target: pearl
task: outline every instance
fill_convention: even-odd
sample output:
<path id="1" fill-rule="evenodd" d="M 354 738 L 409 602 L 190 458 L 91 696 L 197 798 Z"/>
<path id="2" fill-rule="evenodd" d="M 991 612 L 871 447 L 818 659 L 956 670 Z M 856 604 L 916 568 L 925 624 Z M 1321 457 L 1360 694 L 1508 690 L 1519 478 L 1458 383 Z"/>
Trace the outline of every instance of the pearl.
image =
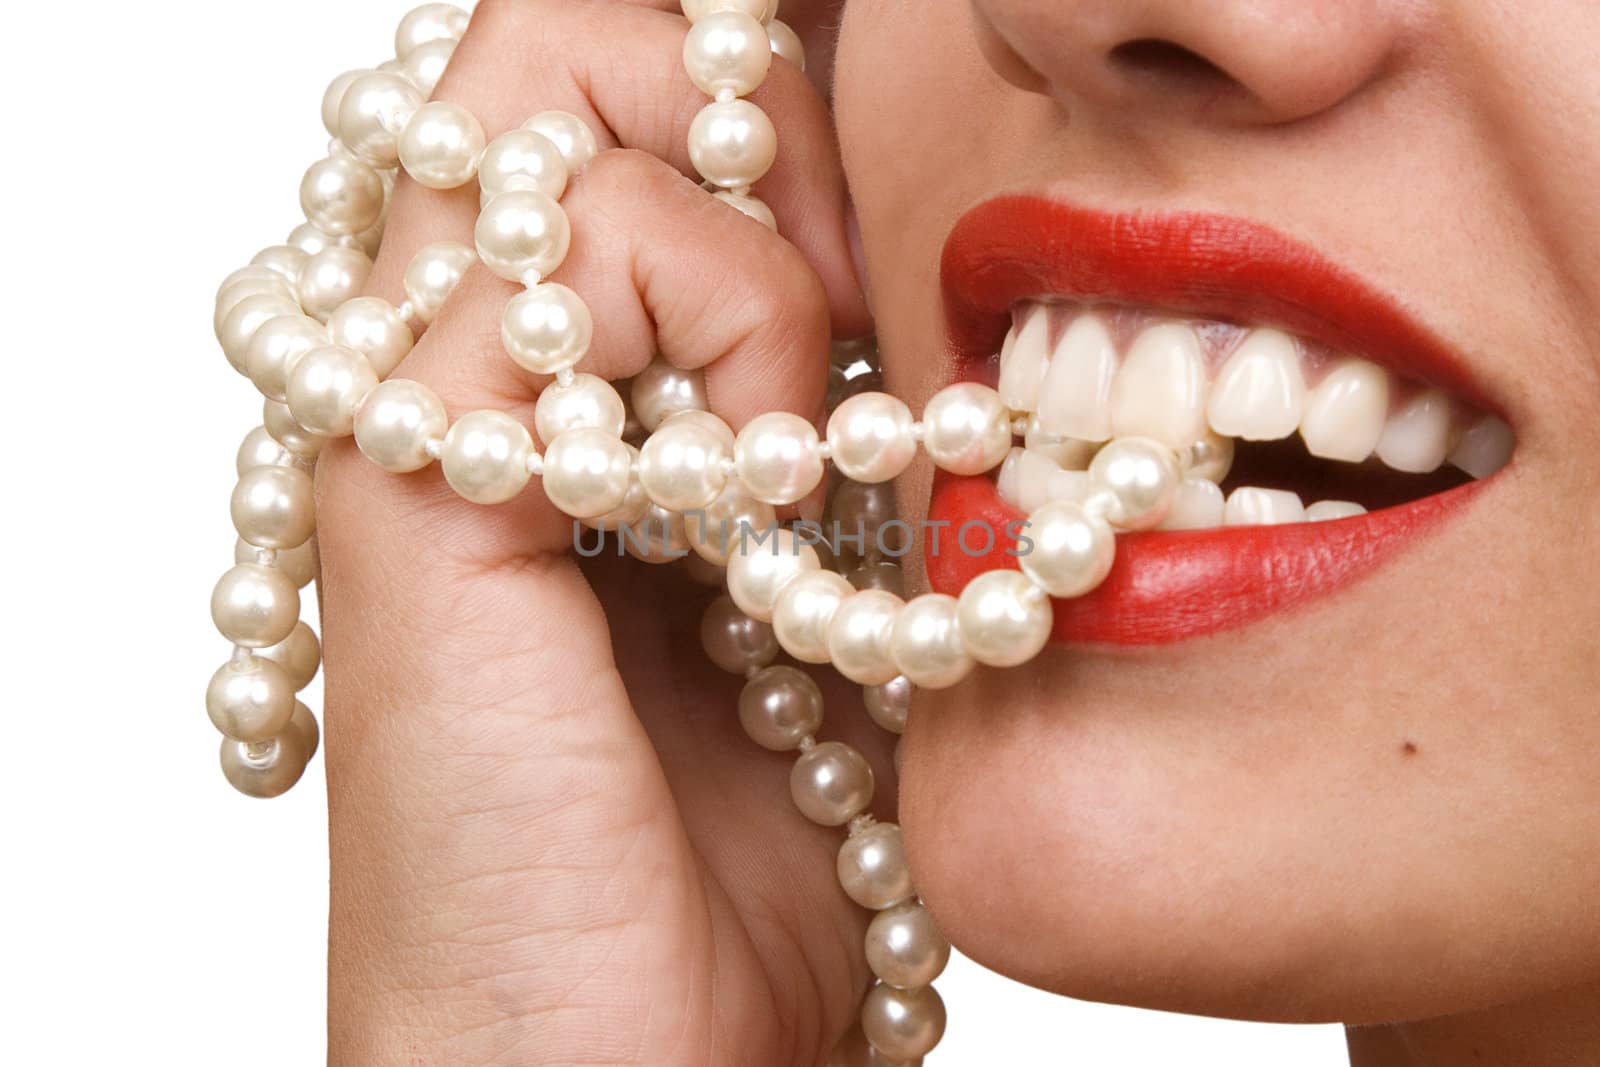
<path id="1" fill-rule="evenodd" d="M 840 742 L 825 742 L 808 749 L 795 761 L 790 778 L 791 796 L 804 817 L 823 826 L 841 826 L 858 816 L 870 805 L 874 791 L 874 775 L 866 759 L 855 749 Z"/>
<path id="2" fill-rule="evenodd" d="M 599 428 L 569 430 L 548 443 L 542 476 L 545 493 L 553 504 L 564 513 L 575 518 L 590 518 L 603 515 L 622 504 L 629 490 L 632 458 L 628 446 L 616 437 Z"/>
<path id="3" fill-rule="evenodd" d="M 872 910 L 884 909 L 910 899 L 914 892 L 909 865 L 904 851 L 900 827 L 893 823 L 877 823 L 848 838 L 838 852 L 836 867 L 838 878 L 847 895 L 860 906 Z"/>
<path id="4" fill-rule="evenodd" d="M 332 246 L 311 257 L 299 280 L 297 290 L 300 303 L 306 314 L 324 322 L 344 303 L 359 296 L 372 267 L 372 262 L 361 249 L 344 246 Z"/>
<path id="5" fill-rule="evenodd" d="M 1049 600 L 1020 571 L 996 570 L 979 575 L 968 583 L 959 596 L 958 622 L 963 642 L 969 654 L 980 663 L 995 667 L 1013 667 L 1030 660 L 1041 650 L 1048 639 L 1053 622 L 1053 614 Z"/>
<path id="6" fill-rule="evenodd" d="M 790 751 L 798 748 L 803 739 L 812 735 L 820 728 L 823 720 L 823 696 L 815 681 L 803 671 L 789 666 L 770 666 L 759 671 L 747 682 L 739 697 L 738 712 L 741 723 L 750 739 L 764 748 L 774 751 Z"/>
<path id="7" fill-rule="evenodd" d="M 1013 435 L 1008 411 L 995 389 L 972 382 L 961 382 L 943 389 L 932 398 L 924 410 L 924 447 L 936 465 L 949 472 L 962 475 L 976 475 L 992 469 L 1003 461 L 1010 449 Z"/>
<path id="8" fill-rule="evenodd" d="M 872 685 L 886 682 L 900 673 L 890 650 L 890 635 L 904 604 L 900 597 L 883 590 L 859 590 L 841 603 L 830 622 L 827 636 L 830 659 L 838 672 L 857 684 Z"/>
<path id="9" fill-rule="evenodd" d="M 1058 500 L 1044 504 L 1029 517 L 1026 535 L 1033 547 L 1019 556 L 1020 568 L 1043 590 L 1055 597 L 1077 597 L 1097 587 L 1110 571 L 1115 557 L 1115 534 L 1104 519 L 1092 514 L 1078 501 Z"/>
<path id="10" fill-rule="evenodd" d="M 974 662 L 963 644 L 958 621 L 958 600 L 954 597 L 941 594 L 926 594 L 910 601 L 895 622 L 889 641 L 890 654 L 900 673 L 917 686 L 930 689 L 948 688 L 962 681 L 972 670 Z"/>
<path id="11" fill-rule="evenodd" d="M 776 658 L 778 648 L 772 626 L 752 618 L 739 609 L 730 597 L 723 595 L 712 601 L 703 614 L 700 629 L 701 644 L 708 657 L 721 670 L 742 675 L 753 669 L 764 667 Z"/>
<path id="12" fill-rule="evenodd" d="M 864 561 L 848 570 L 845 575 L 850 584 L 857 590 L 882 590 L 904 597 L 904 577 L 902 568 L 892 560 L 874 559 Z"/>
<path id="13" fill-rule="evenodd" d="M 407 298 L 418 320 L 425 324 L 431 323 L 437 316 L 444 303 L 466 272 L 477 260 L 476 252 L 469 246 L 454 242 L 441 242 L 424 246 L 415 254 L 404 274 L 404 286 Z"/>
<path id="14" fill-rule="evenodd" d="M 730 454 L 736 441 L 734 431 L 720 417 L 709 411 L 696 409 L 670 412 L 661 421 L 663 425 L 669 421 L 692 424 L 699 427 L 716 436 L 725 446 Z"/>
<path id="15" fill-rule="evenodd" d="M 370 73 L 370 69 L 363 68 L 350 70 L 340 74 L 330 82 L 323 96 L 321 107 L 321 116 L 324 127 L 330 136 L 337 139 L 340 135 L 339 122 L 339 113 L 345 94 L 353 83 L 364 74 Z"/>
<path id="16" fill-rule="evenodd" d="M 569 173 L 577 174 L 599 151 L 595 136 L 586 123 L 575 115 L 557 109 L 538 113 L 523 124 L 522 128 L 542 135 L 555 144 L 563 159 Z"/>
<path id="17" fill-rule="evenodd" d="M 889 553 L 904 551 L 907 527 L 886 527 L 896 516 L 894 489 L 888 483 L 867 484 L 848 480 L 839 481 L 829 503 L 828 517 L 839 526 L 841 545 L 845 536 L 861 538 L 867 552 Z"/>
<path id="18" fill-rule="evenodd" d="M 682 516 L 676 512 L 666 510 L 653 503 L 648 503 L 640 517 L 629 524 L 619 535 L 624 546 L 630 555 L 647 563 L 660 564 L 684 558 L 689 555 L 687 534 Z"/>
<path id="19" fill-rule="evenodd" d="M 325 233 L 307 221 L 295 227 L 286 238 L 286 243 L 303 251 L 310 255 L 320 251 L 336 241 L 333 236 Z"/>
<path id="20" fill-rule="evenodd" d="M 931 985 L 943 972 L 949 961 L 951 947 L 928 911 L 919 904 L 908 903 L 884 911 L 873 919 L 866 936 L 866 954 L 869 966 L 882 982 L 900 989 L 916 989 Z"/>
<path id="21" fill-rule="evenodd" d="M 398 73 L 374 71 L 362 75 L 352 81 L 340 101 L 337 138 L 359 159 L 374 167 L 392 168 L 398 165 L 398 140 L 409 119 L 423 105 L 422 95 L 411 82 Z"/>
<path id="22" fill-rule="evenodd" d="M 356 443 L 364 455 L 381 468 L 392 473 L 405 473 L 422 469 L 431 463 L 430 442 L 441 443 L 448 429 L 446 410 L 435 392 L 421 383 L 406 379 L 394 379 L 378 384 L 365 398 L 357 410 L 353 427 Z"/>
<path id="23" fill-rule="evenodd" d="M 1170 509 L 1181 478 L 1176 459 L 1171 449 L 1164 444 L 1149 438 L 1127 437 L 1113 440 L 1096 454 L 1089 467 L 1090 481 L 1095 488 L 1110 493 L 1115 502 L 1107 518 L 1118 527 L 1129 530 L 1149 529 L 1160 523 Z"/>
<path id="24" fill-rule="evenodd" d="M 682 512 L 706 508 L 719 497 L 726 482 L 723 466 L 728 450 L 722 439 L 705 427 L 689 422 L 668 420 L 641 445 L 638 478 L 653 501 L 666 509 Z"/>
<path id="25" fill-rule="evenodd" d="M 422 104 L 410 118 L 398 141 L 398 157 L 407 174 L 420 184 L 432 189 L 454 189 L 467 183 L 475 176 L 479 158 L 486 145 L 486 135 L 477 118 L 460 105 L 443 101 Z"/>
<path id="26" fill-rule="evenodd" d="M 592 529 L 617 532 L 619 538 L 635 537 L 641 540 L 648 539 L 648 532 L 634 527 L 649 515 L 654 506 L 633 472 L 637 470 L 638 448 L 623 442 L 628 451 L 631 471 L 627 491 L 621 504 L 599 516 L 580 519 L 581 524 Z"/>
<path id="27" fill-rule="evenodd" d="M 806 69 L 806 58 L 803 44 L 799 36 L 787 23 L 774 19 L 767 26 L 770 48 L 772 53 L 790 62 L 802 72 Z"/>
<path id="28" fill-rule="evenodd" d="M 290 730 L 298 735 L 308 763 L 317 750 L 320 738 L 320 732 L 315 718 L 305 704 L 297 700 L 290 724 Z"/>
<path id="29" fill-rule="evenodd" d="M 320 665 L 320 644 L 314 632 L 308 624 L 300 620 L 285 641 L 257 651 L 256 657 L 276 663 L 285 673 L 296 692 L 304 689 L 314 678 Z"/>
<path id="30" fill-rule="evenodd" d="M 415 339 L 409 326 L 396 308 L 382 298 L 367 296 L 352 299 L 340 305 L 328 318 L 326 331 L 331 343 L 355 350 L 365 355 L 380 379 L 386 378 L 414 347 Z"/>
<path id="31" fill-rule="evenodd" d="M 447 38 L 428 42 L 415 49 L 403 61 L 400 72 L 417 87 L 420 94 L 425 98 L 431 97 L 447 68 L 458 42 Z"/>
<path id="32" fill-rule="evenodd" d="M 299 730 L 287 730 L 269 741 L 254 743 L 224 737 L 220 752 L 220 763 L 226 780 L 240 792 L 256 798 L 270 798 L 283 794 L 300 779 L 310 755 L 303 735 Z"/>
<path id="33" fill-rule="evenodd" d="M 914 687 L 908 678 L 900 676 L 879 685 L 865 687 L 864 692 L 864 702 L 870 718 L 882 729 L 897 734 L 903 733 L 908 719 Z"/>
<path id="34" fill-rule="evenodd" d="M 789 655 L 803 662 L 819 664 L 828 662 L 830 654 L 827 644 L 828 628 L 840 604 L 854 592 L 847 580 L 831 570 L 816 570 L 799 575 L 786 585 L 778 596 L 773 610 L 772 623 L 779 642 Z"/>
<path id="35" fill-rule="evenodd" d="M 288 637 L 299 617 L 299 593 L 288 576 L 270 567 L 248 563 L 236 565 L 224 574 L 214 589 L 211 601 L 212 618 L 222 636 L 237 645 L 249 648 L 261 648 L 276 644 Z"/>
<path id="36" fill-rule="evenodd" d="M 589 309 L 580 296 L 567 286 L 547 281 L 517 294 L 507 304 L 502 318 L 501 338 L 508 354 L 518 365 L 535 374 L 553 374 L 573 366 L 586 354 L 592 338 L 593 322 Z M 501 194 L 507 196 L 525 194 Z"/>
<path id="37" fill-rule="evenodd" d="M 293 711 L 295 687 L 281 665 L 256 655 L 228 661 L 215 672 L 208 686 L 206 697 L 207 712 L 216 728 L 227 736 L 246 741 L 265 741 L 275 736 L 288 726 Z"/>
<path id="38" fill-rule="evenodd" d="M 737 99 L 725 102 L 715 101 L 703 107 L 691 123 L 688 136 L 689 155 L 696 169 L 708 182 L 724 188 L 750 186 L 766 174 L 775 160 L 777 148 L 776 130 L 763 110 L 747 100 Z"/>
<path id="39" fill-rule="evenodd" d="M 737 476 L 756 498 L 774 505 L 792 504 L 803 498 L 820 484 L 824 471 L 816 429 L 802 417 L 787 412 L 771 412 L 753 418 L 737 435 L 734 456 Z"/>
<path id="40" fill-rule="evenodd" d="M 290 453 L 300 459 L 310 460 L 315 459 L 327 442 L 327 437 L 307 431 L 298 424 L 286 405 L 269 399 L 263 403 L 263 423 L 269 434 Z"/>
<path id="41" fill-rule="evenodd" d="M 565 212 L 553 198 L 535 190 L 513 190 L 496 195 L 482 209 L 475 228 L 475 241 L 478 254 L 483 263 L 503 278 L 518 282 L 531 272 L 548 275 L 561 264 L 570 246 L 571 228 Z"/>
<path id="42" fill-rule="evenodd" d="M 770 207 L 757 197 L 726 190 L 721 190 L 713 194 L 714 198 L 733 207 L 773 231 L 778 229 L 776 218 Z"/>
<path id="43" fill-rule="evenodd" d="M 261 324 L 254 333 L 245 350 L 244 367 L 252 382 L 264 396 L 280 401 L 284 399 L 288 372 L 303 354 L 313 348 L 329 343 L 328 331 L 311 317 L 297 313 L 277 316 Z"/>
<path id="44" fill-rule="evenodd" d="M 312 581 L 317 570 L 316 543 L 313 539 L 293 549 L 275 551 L 270 567 L 285 574 L 296 589 L 302 589 Z M 235 564 L 257 563 L 261 551 L 242 540 L 236 540 L 234 556 Z"/>
<path id="45" fill-rule="evenodd" d="M 214 308 L 213 329 L 220 343 L 223 339 L 223 323 L 236 306 L 248 297 L 262 295 L 279 297 L 294 303 L 296 298 L 293 285 L 277 272 L 267 267 L 248 266 L 230 273 L 218 287 Z"/>
<path id="46" fill-rule="evenodd" d="M 750 16 L 763 22 L 770 20 L 776 13 L 778 6 L 777 0 L 685 0 L 681 5 L 683 13 L 693 24 L 717 12 L 724 11 L 736 11 Z"/>
<path id="47" fill-rule="evenodd" d="M 864 483 L 882 483 L 899 476 L 910 464 L 916 453 L 916 442 L 912 434 L 913 418 L 909 407 L 897 398 L 884 393 L 868 392 L 853 396 L 839 404 L 826 425 L 832 461 L 847 478 Z"/>
<path id="48" fill-rule="evenodd" d="M 931 986 L 913 990 L 902 990 L 880 983 L 869 992 L 862 1007 L 861 1020 L 863 1031 L 869 1042 L 879 1053 L 893 1060 L 914 1060 L 929 1053 L 943 1037 L 947 1022 L 946 1009 L 938 993 Z"/>
<path id="49" fill-rule="evenodd" d="M 385 197 L 384 187 L 377 173 L 364 162 L 342 155 L 334 155 L 313 163 L 305 173 L 300 186 L 300 204 L 309 222 L 323 232 L 335 235 L 356 234 L 372 226 L 382 214 Z"/>
<path id="50" fill-rule="evenodd" d="M 778 529 L 761 539 L 746 538 L 728 558 L 728 590 L 735 603 L 746 613 L 763 622 L 770 622 L 778 596 L 787 583 L 803 573 L 820 570 L 820 561 L 815 548 L 801 542 L 792 530 Z"/>
<path id="51" fill-rule="evenodd" d="M 531 435 L 517 420 L 499 411 L 481 410 L 463 415 L 446 431 L 439 459 L 446 480 L 459 495 L 472 502 L 485 505 L 502 503 L 518 495 L 531 477 L 527 464 L 532 445 Z"/>
<path id="52" fill-rule="evenodd" d="M 567 430 L 595 427 L 620 438 L 626 421 L 625 405 L 614 387 L 607 381 L 593 374 L 574 374 L 570 383 L 552 382 L 541 391 L 535 407 L 535 430 L 539 439 L 548 442 Z"/>
<path id="53" fill-rule="evenodd" d="M 689 510 L 684 515 L 690 546 L 700 558 L 720 566 L 726 566 L 730 555 L 739 549 L 741 541 L 748 542 L 756 537 L 768 537 L 776 522 L 776 514 L 771 506 L 756 500 L 736 480 L 725 484 L 723 490 L 710 504 Z M 674 417 L 673 423 L 698 413 L 684 413 Z"/>
<path id="54" fill-rule="evenodd" d="M 227 360 L 239 373 L 248 375 L 247 361 L 249 346 L 256 332 L 268 321 L 279 316 L 301 315 L 300 305 L 290 297 L 274 293 L 260 293 L 244 297 L 234 304 L 219 326 L 217 336 Z"/>
<path id="55" fill-rule="evenodd" d="M 241 476 L 249 470 L 259 467 L 285 465 L 292 462 L 292 456 L 268 434 L 265 426 L 259 426 L 249 432 L 241 443 L 236 459 L 236 471 Z"/>
<path id="56" fill-rule="evenodd" d="M 632 380 L 631 399 L 634 413 L 647 432 L 654 432 L 667 417 L 677 412 L 706 409 L 708 404 L 702 371 L 680 369 L 658 358 Z"/>
<path id="57" fill-rule="evenodd" d="M 295 364 L 287 381 L 286 402 L 295 420 L 308 431 L 326 436 L 346 436 L 353 431 L 356 410 L 364 398 L 379 382 L 369 361 L 360 352 L 337 345 L 326 345 L 308 351 Z"/>
<path id="58" fill-rule="evenodd" d="M 470 19 L 468 12 L 449 3 L 426 3 L 408 12 L 399 23 L 395 38 L 395 56 L 404 61 L 419 48 L 435 41 L 456 41 L 465 33 Z"/>
<path id="59" fill-rule="evenodd" d="M 305 543 L 316 532 L 312 479 L 303 471 L 291 466 L 262 466 L 246 472 L 240 478 L 232 494 L 230 505 L 231 516 L 240 538 L 257 547 L 271 549 L 290 549 Z"/>
<path id="60" fill-rule="evenodd" d="M 683 61 L 690 78 L 699 89 L 709 95 L 716 96 L 721 90 L 732 90 L 738 97 L 754 92 L 766 76 L 773 55 L 767 31 L 758 19 L 742 12 L 725 10 L 711 13 L 695 22 L 686 37 L 683 48 Z"/>
<path id="61" fill-rule="evenodd" d="M 561 197 L 568 183 L 568 169 L 560 149 L 547 137 L 533 130 L 519 129 L 506 132 L 489 143 L 480 159 L 478 176 L 482 194 L 490 197 L 501 192 L 522 189 L 536 190 L 554 199 Z"/>
<path id="62" fill-rule="evenodd" d="M 251 265 L 268 267 L 291 283 L 297 278 L 308 257 L 307 251 L 285 243 L 264 249 L 251 259 Z"/>

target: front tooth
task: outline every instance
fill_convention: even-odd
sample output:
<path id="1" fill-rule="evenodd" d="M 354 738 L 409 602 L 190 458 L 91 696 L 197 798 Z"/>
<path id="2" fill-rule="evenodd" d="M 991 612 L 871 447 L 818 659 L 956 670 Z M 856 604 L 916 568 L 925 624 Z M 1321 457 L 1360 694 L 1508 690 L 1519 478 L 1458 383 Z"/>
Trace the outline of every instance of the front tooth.
<path id="1" fill-rule="evenodd" d="M 1009 409 L 1020 412 L 1034 412 L 1037 408 L 1040 390 L 1049 361 L 1049 315 L 1047 306 L 1035 304 L 1028 307 L 1008 334 L 1001 353 L 998 391 Z"/>
<path id="2" fill-rule="evenodd" d="M 1030 514 L 1045 503 L 1048 498 L 1047 490 L 1049 478 L 1062 469 L 1044 454 L 1024 450 L 1016 465 L 1017 506 L 1024 512 Z"/>
<path id="3" fill-rule="evenodd" d="M 1367 509 L 1358 503 L 1334 500 L 1322 500 L 1309 505 L 1305 511 L 1305 519 L 1310 522 L 1328 521 L 1367 514 Z"/>
<path id="4" fill-rule="evenodd" d="M 1166 530 L 1209 529 L 1223 525 L 1225 506 L 1224 494 L 1215 482 L 1199 478 L 1188 478 L 1180 485 L 1168 514 L 1157 529 Z"/>
<path id="5" fill-rule="evenodd" d="M 1088 441 L 1106 441 L 1111 435 L 1111 392 L 1117 365 L 1117 356 L 1107 324 L 1097 313 L 1085 312 L 1074 319 L 1053 349 L 1041 387 L 1038 411 L 1040 426 L 1045 433 Z"/>
<path id="6" fill-rule="evenodd" d="M 1361 462 L 1371 455 L 1383 433 L 1389 400 L 1389 376 L 1383 368 L 1364 360 L 1348 359 L 1335 366 L 1307 397 L 1300 430 L 1307 449 L 1313 456 L 1350 462 Z"/>
<path id="7" fill-rule="evenodd" d="M 1290 436 L 1298 427 L 1305 408 L 1305 386 L 1295 340 L 1277 330 L 1259 329 L 1252 332 L 1225 363 L 1211 389 L 1207 414 L 1212 429 L 1222 435 L 1249 440 L 1274 440 Z"/>
<path id="8" fill-rule="evenodd" d="M 1377 446 L 1378 457 L 1386 465 L 1395 470 L 1411 473 L 1430 473 L 1442 464 L 1449 449 L 1449 435 L 1451 420 L 1451 402 L 1447 395 L 1436 389 L 1428 389 L 1418 394 L 1402 407 L 1387 421 Z"/>
<path id="9" fill-rule="evenodd" d="M 1001 499 L 1012 506 L 1018 506 L 1020 494 L 1019 484 L 1021 460 L 1025 449 L 1013 447 L 1000 467 L 996 479 L 996 490 Z"/>
<path id="10" fill-rule="evenodd" d="M 1078 502 L 1086 501 L 1094 488 L 1087 470 L 1057 470 L 1050 473 L 1046 482 L 1046 501 L 1070 500 Z"/>
<path id="11" fill-rule="evenodd" d="M 1476 479 L 1486 478 L 1502 469 L 1510 459 L 1516 441 L 1512 429 L 1496 415 L 1484 415 L 1464 431 L 1459 442 L 1449 455 L 1449 462 Z"/>
<path id="12" fill-rule="evenodd" d="M 1305 522 L 1306 511 L 1298 495 L 1294 492 L 1253 487 L 1239 487 L 1227 497 L 1224 514 L 1224 525 L 1231 526 L 1275 525 Z"/>
<path id="13" fill-rule="evenodd" d="M 1111 394 L 1111 421 L 1115 436 L 1141 436 L 1154 438 L 1178 450 L 1203 437 L 1206 429 L 1204 414 L 1206 371 L 1199 339 L 1190 326 L 1168 322 L 1144 330 L 1133 344 L 1113 383 Z"/>
<path id="14" fill-rule="evenodd" d="M 1098 443 L 1046 433 L 1041 427 L 1038 416 L 1034 415 L 1029 421 L 1024 437 L 1024 447 L 1030 451 L 1039 452 L 1049 457 L 1064 469 L 1085 471 L 1099 447 Z"/>

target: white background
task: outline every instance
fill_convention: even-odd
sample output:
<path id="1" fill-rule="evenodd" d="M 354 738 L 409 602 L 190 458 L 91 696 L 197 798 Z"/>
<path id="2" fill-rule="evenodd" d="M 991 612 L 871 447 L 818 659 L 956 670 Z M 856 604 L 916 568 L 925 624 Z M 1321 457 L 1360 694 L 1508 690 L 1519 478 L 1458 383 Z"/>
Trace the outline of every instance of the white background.
<path id="1" fill-rule="evenodd" d="M 217 740 L 202 709 L 203 684 L 227 651 L 207 619 L 210 585 L 231 560 L 233 537 L 226 509 L 236 442 L 258 419 L 259 399 L 226 365 L 210 333 L 212 292 L 221 277 L 299 222 L 296 191 L 303 168 L 325 147 L 317 111 L 324 83 L 339 70 L 384 59 L 403 3 L 312 0 L 148 4 L 89 1 L 8 7 L 1 129 L 4 230 L 0 434 L 4 455 L 5 746 L 0 786 L 5 832 L 1 1060 L 11 1063 L 314 1064 L 324 1057 L 326 838 L 320 763 L 286 799 L 262 804 L 233 794 L 216 769 Z M 1345 1063 L 1339 1029 L 1254 1026 L 1069 1002 L 1015 986 L 958 959 L 941 983 L 953 1020 L 937 1064 L 1331 1065 Z"/>

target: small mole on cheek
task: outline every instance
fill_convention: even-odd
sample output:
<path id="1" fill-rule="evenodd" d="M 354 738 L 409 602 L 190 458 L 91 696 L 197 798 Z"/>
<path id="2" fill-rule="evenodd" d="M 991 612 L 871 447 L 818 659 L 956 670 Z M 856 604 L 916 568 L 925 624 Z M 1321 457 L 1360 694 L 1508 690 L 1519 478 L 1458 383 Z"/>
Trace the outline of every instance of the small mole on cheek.
<path id="1" fill-rule="evenodd" d="M 1419 751 L 1417 744 L 1413 741 L 1408 739 L 1402 742 L 1400 751 L 1404 757 L 1412 757 L 1417 755 Z"/>

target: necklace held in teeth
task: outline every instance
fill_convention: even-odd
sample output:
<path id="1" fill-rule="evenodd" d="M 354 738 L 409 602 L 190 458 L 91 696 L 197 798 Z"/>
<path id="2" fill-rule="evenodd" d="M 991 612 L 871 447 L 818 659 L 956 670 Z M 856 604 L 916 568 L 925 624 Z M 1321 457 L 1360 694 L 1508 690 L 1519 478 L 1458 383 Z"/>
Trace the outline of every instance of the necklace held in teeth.
<path id="1" fill-rule="evenodd" d="M 321 649 L 301 614 L 299 592 L 314 576 L 312 467 L 327 441 L 348 435 L 374 464 L 401 475 L 436 463 L 457 494 L 481 506 L 512 500 L 535 478 L 555 507 L 587 526 L 619 536 L 633 554 L 656 563 L 691 552 L 690 565 L 725 567 L 726 592 L 704 614 L 702 644 L 717 666 L 748 678 L 736 711 L 750 738 L 769 750 L 797 752 L 788 787 L 801 814 L 820 825 L 846 828 L 836 867 L 846 894 L 876 914 L 866 934 L 866 958 L 878 981 L 862 1004 L 861 1029 L 883 1063 L 917 1063 L 943 1036 L 946 1010 L 932 986 L 951 950 L 918 900 L 895 825 L 872 819 L 873 771 L 850 745 L 816 739 L 824 718 L 820 689 L 802 670 L 773 663 L 780 649 L 802 663 L 829 664 L 865 689 L 866 709 L 885 730 L 902 732 L 913 690 L 958 684 L 975 666 L 1014 667 L 1038 654 L 1052 630 L 1051 597 L 1079 597 L 1103 581 L 1115 557 L 1115 531 L 1152 528 L 1167 514 L 1187 468 L 1210 457 L 1138 436 L 1111 440 L 1089 460 L 1083 499 L 1049 501 L 1031 514 L 1019 569 L 982 573 L 955 597 L 931 593 L 902 601 L 893 563 L 871 559 L 850 578 L 824 567 L 817 549 L 792 529 L 775 528 L 775 511 L 816 491 L 831 461 L 845 485 L 883 493 L 922 448 L 939 469 L 968 476 L 997 468 L 1032 414 L 1008 409 L 995 389 L 963 382 L 936 393 L 918 421 L 899 398 L 860 390 L 832 407 L 823 435 L 800 416 L 778 411 L 755 417 L 737 433 L 706 407 L 700 374 L 657 362 L 632 382 L 632 410 L 647 435 L 637 447 L 625 439 L 629 409 L 612 383 L 580 371 L 593 324 L 582 297 L 550 278 L 574 238 L 558 198 L 597 149 L 592 132 L 574 115 L 546 111 L 490 142 L 475 117 L 451 102 L 426 102 L 469 16 L 448 4 L 425 4 L 401 21 L 395 61 L 335 79 L 324 98 L 323 121 L 336 140 L 300 185 L 307 222 L 223 281 L 216 298 L 215 330 L 230 363 L 265 395 L 263 423 L 244 438 L 230 510 L 240 538 L 235 564 L 214 587 L 211 615 L 234 653 L 214 674 L 206 695 L 227 781 L 249 796 L 274 797 L 295 784 L 319 743 L 316 720 L 296 696 L 316 675 Z M 774 229 L 773 214 L 750 190 L 774 162 L 777 138 L 768 119 L 746 96 L 760 84 L 775 52 L 803 64 L 796 38 L 764 0 L 689 0 L 685 63 L 695 84 L 712 97 L 689 129 L 689 156 L 716 197 Z M 525 288 L 508 302 L 500 329 L 508 356 L 527 371 L 555 378 L 537 399 L 533 431 L 498 410 L 450 414 L 427 385 L 390 375 L 475 261 Z M 406 271 L 404 304 L 359 295 L 376 251 L 397 169 L 424 185 L 445 190 L 478 180 L 483 201 L 472 244 L 440 243 L 420 249 Z M 859 388 L 841 369 L 877 371 L 870 346 L 836 345 L 833 394 Z"/>

